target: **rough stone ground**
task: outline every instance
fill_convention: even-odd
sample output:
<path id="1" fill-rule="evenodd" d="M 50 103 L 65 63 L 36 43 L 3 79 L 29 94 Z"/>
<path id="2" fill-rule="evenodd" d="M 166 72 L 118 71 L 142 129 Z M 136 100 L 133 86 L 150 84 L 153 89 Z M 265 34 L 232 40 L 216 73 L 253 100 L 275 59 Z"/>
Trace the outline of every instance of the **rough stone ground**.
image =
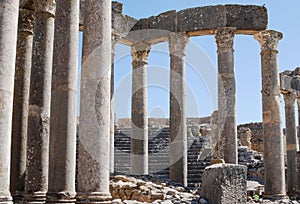
<path id="1" fill-rule="evenodd" d="M 183 203 L 188 204 L 207 203 L 205 200 L 200 198 L 199 192 L 195 189 L 184 187 L 169 180 L 157 177 L 151 176 L 144 176 L 130 177 L 122 175 L 116 175 L 111 177 L 110 186 L 110 191 L 114 200 L 113 200 L 112 204 L 118 204 L 149 203 L 160 204 Z"/>
<path id="2" fill-rule="evenodd" d="M 113 175 L 110 180 L 110 189 L 113 199 L 112 204 L 140 204 L 144 203 L 163 204 L 208 204 L 207 201 L 199 196 L 201 190 L 194 188 L 189 188 L 173 182 L 167 179 L 149 175 L 145 176 L 137 176 Z M 300 204 L 300 201 L 286 199 L 277 201 L 273 201 L 265 199 L 259 198 L 255 200 L 254 198 L 249 196 L 247 200 L 247 204 L 253 204 L 257 203 L 268 204 Z"/>

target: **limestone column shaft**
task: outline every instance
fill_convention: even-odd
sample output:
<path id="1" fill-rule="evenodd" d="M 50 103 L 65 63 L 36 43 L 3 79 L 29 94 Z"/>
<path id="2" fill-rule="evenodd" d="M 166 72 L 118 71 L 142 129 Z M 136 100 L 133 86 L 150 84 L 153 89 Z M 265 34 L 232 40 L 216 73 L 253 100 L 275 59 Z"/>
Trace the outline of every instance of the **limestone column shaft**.
<path id="1" fill-rule="evenodd" d="M 75 203 L 75 177 L 76 155 L 76 133 L 77 113 L 78 55 L 79 27 L 79 0 L 65 0 L 63 1 L 57 1 L 56 12 L 54 42 L 54 50 L 52 80 L 51 105 L 50 147 L 49 168 L 49 186 L 47 200 L 48 203 Z"/>
<path id="2" fill-rule="evenodd" d="M 52 64 L 53 54 L 54 25 L 55 5 L 55 1 L 51 0 L 46 1 L 34 0 L 34 19 L 35 17 L 34 26 L 33 53 L 32 56 L 32 68 L 30 80 L 30 87 L 29 108 L 28 123 L 27 146 L 27 163 L 26 165 L 27 173 L 25 181 L 25 187 L 26 195 L 24 195 L 26 202 L 31 203 L 29 202 L 41 203 L 45 201 L 48 187 L 48 170 L 49 148 L 50 113 L 51 87 Z"/>
<path id="3" fill-rule="evenodd" d="M 10 175 L 11 153 L 11 136 L 13 104 L 14 82 L 16 55 L 18 20 L 19 0 L 2 0 L 0 4 L 0 25 L 1 23 L 0 30 L 0 87 L 0 133 L 0 203 L 11 203 L 12 198 L 9 190 L 10 186 Z"/>
<path id="4" fill-rule="evenodd" d="M 132 92 L 131 125 L 131 174 L 148 174 L 148 106 L 147 83 L 147 75 L 148 55 L 150 51 L 150 45 L 143 43 L 138 43 L 132 46 Z"/>
<path id="5" fill-rule="evenodd" d="M 15 201 L 20 200 L 21 194 L 25 189 L 26 156 L 27 135 L 28 115 L 29 94 L 30 84 L 31 63 L 32 55 L 33 33 L 33 10 L 21 9 L 19 11 L 18 31 L 17 50 L 16 60 L 15 79 L 14 92 L 12 134 L 11 162 L 10 189 Z"/>
<path id="6" fill-rule="evenodd" d="M 298 94 L 297 93 L 297 97 L 296 99 L 297 103 L 298 115 L 298 125 L 297 132 L 298 144 L 298 148 L 300 151 L 300 95 Z"/>
<path id="7" fill-rule="evenodd" d="M 237 164 L 237 138 L 236 115 L 236 85 L 235 81 L 234 60 L 234 52 L 233 48 L 234 34 L 236 28 L 227 27 L 216 30 L 215 36 L 217 45 L 218 61 L 218 130 L 219 134 L 218 138 L 223 141 L 224 146 L 220 147 L 224 154 L 224 159 L 226 163 L 230 163 Z"/>
<path id="8" fill-rule="evenodd" d="M 299 151 L 296 131 L 295 112 L 295 103 L 296 95 L 293 93 L 284 93 L 285 109 L 286 131 L 286 139 L 287 161 L 287 188 L 289 196 L 295 196 L 296 194 L 297 186 L 296 161 L 297 151 Z"/>
<path id="9" fill-rule="evenodd" d="M 265 196 L 278 197 L 282 197 L 286 195 L 285 184 L 284 155 L 283 140 L 282 125 L 280 103 L 280 91 L 278 67 L 278 42 L 282 37 L 281 33 L 269 30 L 267 31 L 262 31 L 254 35 L 254 38 L 258 40 L 261 46 L 261 57 L 262 79 L 262 101 L 263 121 L 264 143 L 264 170 Z"/>
<path id="10" fill-rule="evenodd" d="M 115 46 L 119 38 L 120 37 L 113 34 L 112 35 L 112 41 L 111 60 L 111 86 L 110 88 L 111 92 L 110 114 L 110 173 L 113 173 L 114 171 L 114 131 L 115 123 L 114 125 L 115 120 L 114 113 L 114 62 L 115 50 Z"/>
<path id="11" fill-rule="evenodd" d="M 110 0 L 95 1 L 93 0 L 85 0 L 85 8 L 83 48 L 81 79 L 80 118 L 78 168 L 78 176 L 77 203 L 109 203 L 111 198 L 109 187 L 109 175 L 110 139 L 110 112 L 111 68 L 111 12 L 112 8 Z"/>
<path id="12" fill-rule="evenodd" d="M 185 57 L 185 50 L 189 40 L 187 36 L 173 33 L 169 35 L 170 64 L 170 179 L 176 182 L 181 183 L 186 186 L 187 184 L 187 141 L 186 108 L 186 80 Z"/>

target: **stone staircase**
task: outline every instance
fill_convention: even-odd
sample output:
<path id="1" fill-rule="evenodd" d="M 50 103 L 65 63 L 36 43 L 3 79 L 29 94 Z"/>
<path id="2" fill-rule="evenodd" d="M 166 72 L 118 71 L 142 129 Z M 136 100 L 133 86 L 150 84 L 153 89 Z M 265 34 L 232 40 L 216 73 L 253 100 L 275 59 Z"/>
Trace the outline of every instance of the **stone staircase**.
<path id="1" fill-rule="evenodd" d="M 149 140 L 148 146 L 149 150 L 148 152 L 149 156 L 149 174 L 151 174 L 165 178 L 169 177 L 169 127 L 160 128 L 154 127 L 150 127 L 148 132 Z M 210 148 L 205 148 L 208 141 L 207 141 L 206 137 L 192 137 L 188 137 L 188 182 L 189 186 L 194 187 L 200 186 L 201 180 L 201 176 L 205 168 L 205 167 L 209 165 L 210 157 Z M 115 173 L 130 174 L 130 138 L 131 132 L 130 128 L 117 128 L 115 131 Z"/>

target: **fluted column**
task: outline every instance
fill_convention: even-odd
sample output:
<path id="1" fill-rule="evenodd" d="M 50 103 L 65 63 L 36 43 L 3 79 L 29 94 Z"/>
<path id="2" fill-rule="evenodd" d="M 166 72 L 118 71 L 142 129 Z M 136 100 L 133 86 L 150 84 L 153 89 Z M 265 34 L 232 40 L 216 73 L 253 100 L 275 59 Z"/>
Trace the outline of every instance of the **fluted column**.
<path id="1" fill-rule="evenodd" d="M 77 203 L 108 203 L 111 198 L 109 190 L 109 170 L 110 140 L 110 118 L 111 62 L 111 0 L 96 1 L 92 0 L 85 0 L 85 10 L 83 46 L 83 51 L 81 77 L 81 88 L 79 134 L 78 178 Z"/>
<path id="2" fill-rule="evenodd" d="M 186 109 L 186 80 L 185 57 L 185 50 L 189 40 L 187 36 L 179 34 L 171 33 L 169 36 L 170 64 L 170 179 L 176 182 L 181 183 L 186 186 L 187 184 L 187 142 Z"/>
<path id="3" fill-rule="evenodd" d="M 30 85 L 31 62 L 32 56 L 33 32 L 33 10 L 21 9 L 19 11 L 18 31 L 17 50 L 16 62 L 15 75 L 14 98 L 13 114 L 12 133 L 11 162 L 10 189 L 14 199 L 14 203 L 20 201 L 22 192 L 24 192 L 25 188 L 26 157 L 27 134 L 28 116 L 29 93 Z"/>
<path id="4" fill-rule="evenodd" d="M 237 164 L 237 138 L 236 115 L 236 85 L 235 81 L 234 60 L 234 52 L 233 48 L 234 34 L 236 28 L 227 27 L 216 30 L 215 36 L 217 45 L 218 61 L 218 128 L 219 134 L 218 138 L 223 141 L 223 147 L 219 146 L 220 150 L 224 152 L 224 159 L 226 163 L 230 163 Z"/>
<path id="5" fill-rule="evenodd" d="M 254 35 L 254 38 L 258 40 L 261 46 L 262 90 L 262 101 L 263 121 L 264 143 L 264 169 L 265 197 L 283 198 L 286 195 L 284 169 L 284 155 L 283 140 L 282 125 L 280 105 L 280 91 L 278 67 L 278 41 L 282 38 L 282 34 L 279 32 L 268 30 L 266 31 L 262 31 Z"/>
<path id="6" fill-rule="evenodd" d="M 19 0 L 2 0 L 0 3 L 0 25 L 1 23 L 0 30 L 0 87 L 0 137 L 0 203 L 11 203 L 12 198 L 9 190 L 10 186 L 10 175 L 11 153 L 11 136 L 13 104 L 13 93 L 15 68 L 16 56 L 16 50 L 17 40 Z"/>
<path id="7" fill-rule="evenodd" d="M 54 45 L 53 70 L 52 77 L 51 108 L 50 144 L 49 171 L 49 187 L 47 197 L 47 203 L 75 203 L 75 176 L 76 154 L 76 133 L 77 109 L 78 53 L 79 27 L 79 0 L 65 0 L 63 1 L 57 1 L 56 10 Z"/>
<path id="8" fill-rule="evenodd" d="M 54 28 L 55 2 L 54 0 L 34 0 L 34 16 L 35 20 L 34 25 L 33 53 L 32 58 L 32 68 L 30 80 L 30 92 L 29 103 L 27 153 L 27 173 L 25 181 L 25 192 L 24 199 L 29 203 L 43 203 L 46 199 L 46 194 L 48 187 L 48 170 L 49 148 L 50 113 L 51 87 L 52 64 L 53 52 Z"/>
<path id="9" fill-rule="evenodd" d="M 286 131 L 286 139 L 287 161 L 287 185 L 288 195 L 291 196 L 295 196 L 296 194 L 297 186 L 296 161 L 296 156 L 298 149 L 299 151 L 298 144 L 297 136 L 296 132 L 295 111 L 295 101 L 296 97 L 295 93 L 283 93 L 285 104 L 285 109 Z"/>
<path id="10" fill-rule="evenodd" d="M 132 46 L 132 85 L 132 93 L 131 126 L 131 174 L 148 174 L 148 106 L 147 83 L 147 75 L 148 55 L 150 51 L 150 45 L 143 43 L 137 43 Z"/>

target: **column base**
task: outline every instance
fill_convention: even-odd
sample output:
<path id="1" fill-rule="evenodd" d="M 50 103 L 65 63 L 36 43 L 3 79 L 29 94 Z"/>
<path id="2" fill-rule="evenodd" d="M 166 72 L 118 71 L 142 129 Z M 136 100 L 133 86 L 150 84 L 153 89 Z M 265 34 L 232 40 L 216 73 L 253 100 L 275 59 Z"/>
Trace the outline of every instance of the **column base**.
<path id="1" fill-rule="evenodd" d="M 23 202 L 23 194 L 25 193 L 21 192 L 14 192 L 16 193 L 12 193 L 13 203 L 18 204 Z"/>
<path id="2" fill-rule="evenodd" d="M 110 204 L 112 198 L 110 193 L 93 192 L 91 193 L 77 193 L 76 198 L 77 199 L 76 203 L 89 204 Z"/>
<path id="3" fill-rule="evenodd" d="M 23 202 L 21 203 L 32 204 L 42 204 L 46 203 L 46 192 L 34 192 L 32 193 L 24 193 L 23 196 Z"/>
<path id="4" fill-rule="evenodd" d="M 12 200 L 12 196 L 8 195 L 9 196 L 0 196 L 0 204 L 13 204 Z"/>
<path id="5" fill-rule="evenodd" d="M 268 195 L 264 194 L 263 197 L 264 199 L 268 199 L 272 201 L 281 200 L 285 199 L 289 199 L 289 198 L 286 194 L 282 194 Z"/>
<path id="6" fill-rule="evenodd" d="M 76 197 L 75 199 L 76 193 L 74 192 L 57 192 L 55 193 L 51 192 L 49 193 L 48 191 L 47 196 L 46 204 L 47 203 L 57 203 L 55 204 L 62 203 L 75 203 L 76 201 Z"/>

